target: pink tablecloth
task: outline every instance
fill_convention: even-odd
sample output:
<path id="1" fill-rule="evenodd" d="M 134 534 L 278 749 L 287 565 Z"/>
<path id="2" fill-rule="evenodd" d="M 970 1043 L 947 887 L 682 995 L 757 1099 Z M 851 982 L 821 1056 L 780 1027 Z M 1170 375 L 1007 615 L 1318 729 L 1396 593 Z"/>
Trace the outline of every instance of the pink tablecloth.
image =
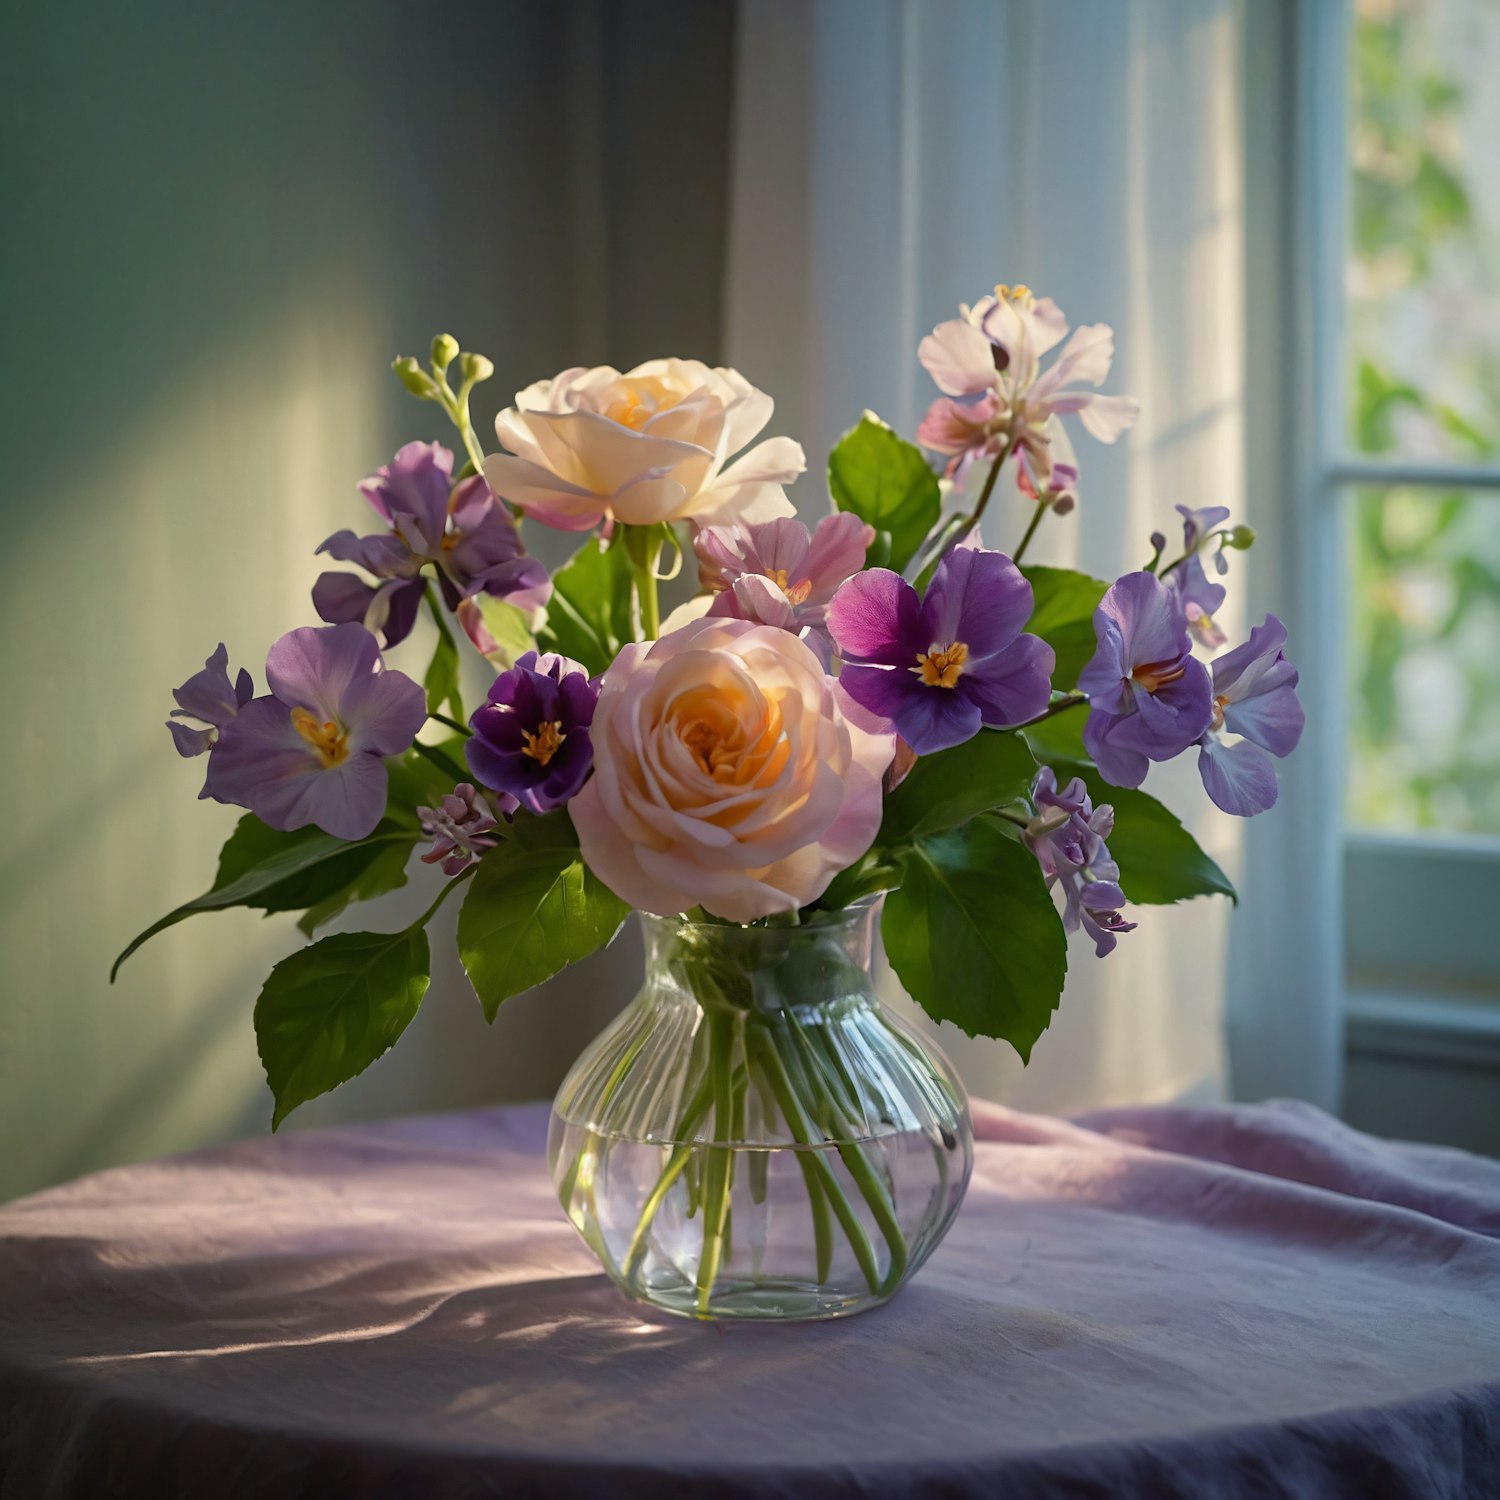
<path id="1" fill-rule="evenodd" d="M 8 1497 L 305 1497 L 636 1496 L 1021 1496 L 1500 1495 L 1500 1165 L 1440 1150 L 1375 1142 L 1305 1107 L 1116 1111 L 1073 1124 L 980 1106 L 975 1180 L 958 1224 L 920 1277 L 890 1307 L 834 1325 L 716 1327 L 654 1316 L 618 1297 L 552 1202 L 542 1162 L 544 1112 L 532 1106 L 258 1140 L 101 1174 L 0 1208 L 0 1494 Z"/>

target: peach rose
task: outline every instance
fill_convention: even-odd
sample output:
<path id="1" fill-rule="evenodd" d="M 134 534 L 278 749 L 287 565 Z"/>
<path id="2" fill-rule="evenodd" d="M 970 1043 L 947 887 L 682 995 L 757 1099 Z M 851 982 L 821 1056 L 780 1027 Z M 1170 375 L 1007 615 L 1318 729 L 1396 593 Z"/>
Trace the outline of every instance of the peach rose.
<path id="1" fill-rule="evenodd" d="M 625 902 L 666 916 L 698 906 L 738 923 L 796 909 L 820 896 L 834 876 L 869 849 L 882 819 L 881 778 L 893 755 L 894 737 L 844 694 L 807 646 L 791 632 L 736 619 L 705 617 L 651 643 L 626 645 L 604 675 L 591 729 L 596 771 L 569 806 L 589 868 Z"/>
<path id="2" fill-rule="evenodd" d="M 496 419 L 497 437 L 508 452 L 487 457 L 483 469 L 492 490 L 549 526 L 572 531 L 590 530 L 608 516 L 633 526 L 691 518 L 701 524 L 767 520 L 794 513 L 782 489 L 806 468 L 802 447 L 788 438 L 768 438 L 725 467 L 727 460 L 760 433 L 772 415 L 773 401 L 732 369 L 712 369 L 697 361 L 667 359 L 648 362 L 623 375 L 611 367 L 574 368 L 524 389 Z"/>

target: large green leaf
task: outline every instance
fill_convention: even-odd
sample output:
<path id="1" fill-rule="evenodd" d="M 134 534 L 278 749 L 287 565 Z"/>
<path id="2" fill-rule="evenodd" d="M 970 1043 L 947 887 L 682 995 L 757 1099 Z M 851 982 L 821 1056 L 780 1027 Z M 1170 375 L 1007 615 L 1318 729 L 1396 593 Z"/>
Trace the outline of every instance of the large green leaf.
<path id="1" fill-rule="evenodd" d="M 500 671 L 510 668 L 520 656 L 538 647 L 532 627 L 533 615 L 504 600 L 481 592 L 474 597 L 486 628 L 495 642 L 495 648 L 486 654 L 491 663 Z"/>
<path id="2" fill-rule="evenodd" d="M 987 819 L 976 819 L 964 826 L 917 841 L 907 858 L 904 881 L 887 896 L 882 927 L 885 948 L 893 969 L 912 998 L 937 1020 L 950 1020 L 967 1032 L 1007 1040 L 1027 1062 L 1034 1044 L 1047 1027 L 1065 984 L 1067 962 L 1066 940 L 1061 921 L 1034 855 Z"/>
<path id="3" fill-rule="evenodd" d="M 1021 732 L 1038 763 L 1051 765 L 1063 760 L 1080 764 L 1091 764 L 1082 740 L 1082 732 L 1088 716 L 1088 705 L 1080 702 L 1027 727 Z"/>
<path id="4" fill-rule="evenodd" d="M 886 798 L 878 845 L 888 847 L 962 824 L 979 813 L 1004 805 L 1025 793 L 1037 769 L 1026 744 L 1014 732 L 985 729 L 953 748 L 920 757 L 900 785 Z"/>
<path id="5" fill-rule="evenodd" d="M 571 823 L 563 813 L 540 818 L 518 817 L 510 838 L 486 853 L 469 888 L 458 920 L 457 937 L 461 959 L 490 1022 L 503 1001 L 540 983 L 569 964 L 601 948 L 613 938 L 630 910 L 584 864 Z"/>
<path id="6" fill-rule="evenodd" d="M 537 632 L 538 643 L 544 650 L 557 651 L 582 663 L 592 675 L 602 672 L 616 656 L 623 644 L 635 638 L 631 620 L 631 563 L 624 545 L 605 548 L 591 538 L 552 576 L 553 593 L 547 608 L 547 621 Z"/>
<path id="7" fill-rule="evenodd" d="M 371 900 L 405 886 L 407 882 L 407 868 L 413 848 L 412 842 L 400 841 L 377 849 L 374 857 L 364 869 L 348 883 L 309 907 L 298 920 L 297 927 L 309 937 L 340 914 L 352 903 Z"/>
<path id="8" fill-rule="evenodd" d="M 1034 609 L 1026 629 L 1052 646 L 1057 658 L 1053 676 L 1054 688 L 1071 689 L 1076 685 L 1080 672 L 1095 653 L 1097 641 L 1093 625 L 1093 614 L 1108 586 L 1105 582 L 1073 570 L 1047 567 L 1026 567 L 1022 571 L 1034 590 Z"/>
<path id="9" fill-rule="evenodd" d="M 415 1015 L 429 983 L 429 945 L 421 926 L 394 933 L 342 933 L 329 936 L 281 961 L 271 970 L 255 1006 L 254 1020 L 259 1054 L 275 1099 L 273 1130 L 299 1105 L 358 1075 L 392 1046 Z"/>
<path id="10" fill-rule="evenodd" d="M 858 425 L 842 437 L 829 455 L 829 487 L 838 509 L 855 513 L 877 530 L 890 533 L 890 568 L 901 571 L 938 520 L 941 504 L 938 482 L 920 449 L 905 441 L 873 413 L 866 411 Z"/>
<path id="11" fill-rule="evenodd" d="M 1220 867 L 1204 852 L 1172 812 L 1146 792 L 1109 785 L 1094 766 L 1055 761 L 1053 765 L 1060 785 L 1076 775 L 1082 778 L 1095 805 L 1111 804 L 1115 811 L 1115 826 L 1108 840 L 1109 852 L 1120 868 L 1120 885 L 1129 901 L 1140 904 L 1169 904 L 1203 895 L 1224 894 L 1237 901 L 1235 889 Z"/>
<path id="12" fill-rule="evenodd" d="M 246 814 L 222 849 L 218 876 L 208 892 L 175 909 L 143 931 L 121 953 L 110 970 L 111 983 L 124 961 L 152 936 L 200 912 L 247 906 L 270 912 L 302 909 L 314 906 L 356 882 L 384 850 L 396 844 L 409 851 L 416 834 L 385 819 L 367 839 L 348 843 L 311 827 L 285 833 L 270 828 L 253 816 Z"/>

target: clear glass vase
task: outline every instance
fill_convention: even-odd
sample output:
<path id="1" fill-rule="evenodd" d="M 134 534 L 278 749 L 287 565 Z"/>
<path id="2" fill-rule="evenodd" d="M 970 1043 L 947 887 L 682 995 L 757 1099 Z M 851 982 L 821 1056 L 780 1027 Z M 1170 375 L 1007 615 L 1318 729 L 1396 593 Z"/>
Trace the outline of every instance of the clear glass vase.
<path id="1" fill-rule="evenodd" d="M 645 916 L 646 979 L 637 997 L 576 1062 L 553 1103 L 549 1163 L 563 1207 L 606 1270 L 627 1295 L 675 1313 L 703 1318 L 817 1319 L 854 1313 L 887 1300 L 924 1262 L 949 1228 L 966 1189 L 972 1163 L 972 1131 L 965 1091 L 945 1056 L 886 1009 L 875 993 L 871 965 L 880 903 L 876 899 L 807 926 L 745 928 Z"/>

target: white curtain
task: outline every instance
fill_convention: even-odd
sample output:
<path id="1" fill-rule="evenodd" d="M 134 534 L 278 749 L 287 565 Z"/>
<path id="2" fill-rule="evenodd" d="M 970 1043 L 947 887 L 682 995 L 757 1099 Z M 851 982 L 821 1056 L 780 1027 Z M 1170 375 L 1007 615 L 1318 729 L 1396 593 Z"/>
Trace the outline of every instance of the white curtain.
<path id="1" fill-rule="evenodd" d="M 1178 534 L 1173 504 L 1223 504 L 1256 525 L 1273 497 L 1244 494 L 1245 277 L 1244 13 L 1234 0 L 755 0 L 741 7 L 727 311 L 730 359 L 779 401 L 777 428 L 803 439 L 815 467 L 798 494 L 804 511 L 821 506 L 821 457 L 868 405 L 910 437 L 932 390 L 914 355 L 921 334 L 999 281 L 1024 282 L 1056 298 L 1073 323 L 1106 321 L 1116 329 L 1118 358 L 1107 388 L 1140 398 L 1140 424 L 1112 449 L 1078 436 L 1083 485 L 1077 513 L 1045 523 L 1031 556 L 1109 576 L 1143 564 L 1154 528 Z M 1007 1047 L 941 1030 L 972 1091 L 1028 1108 L 1065 1109 L 1130 1100 L 1214 1098 L 1226 1092 L 1225 1015 L 1228 903 L 1136 908 L 1139 926 L 1106 961 L 1077 939 L 1062 1007 L 1025 1072 Z M 1153 772 L 1148 789 L 1170 804 L 1233 877 L 1240 873 L 1240 828 L 1210 808 L 1187 758 Z M 992 506 L 989 545 L 1013 547 L 1026 516 L 1018 500 Z M 1225 623 L 1231 634 L 1245 625 L 1244 588 L 1232 591 Z"/>

